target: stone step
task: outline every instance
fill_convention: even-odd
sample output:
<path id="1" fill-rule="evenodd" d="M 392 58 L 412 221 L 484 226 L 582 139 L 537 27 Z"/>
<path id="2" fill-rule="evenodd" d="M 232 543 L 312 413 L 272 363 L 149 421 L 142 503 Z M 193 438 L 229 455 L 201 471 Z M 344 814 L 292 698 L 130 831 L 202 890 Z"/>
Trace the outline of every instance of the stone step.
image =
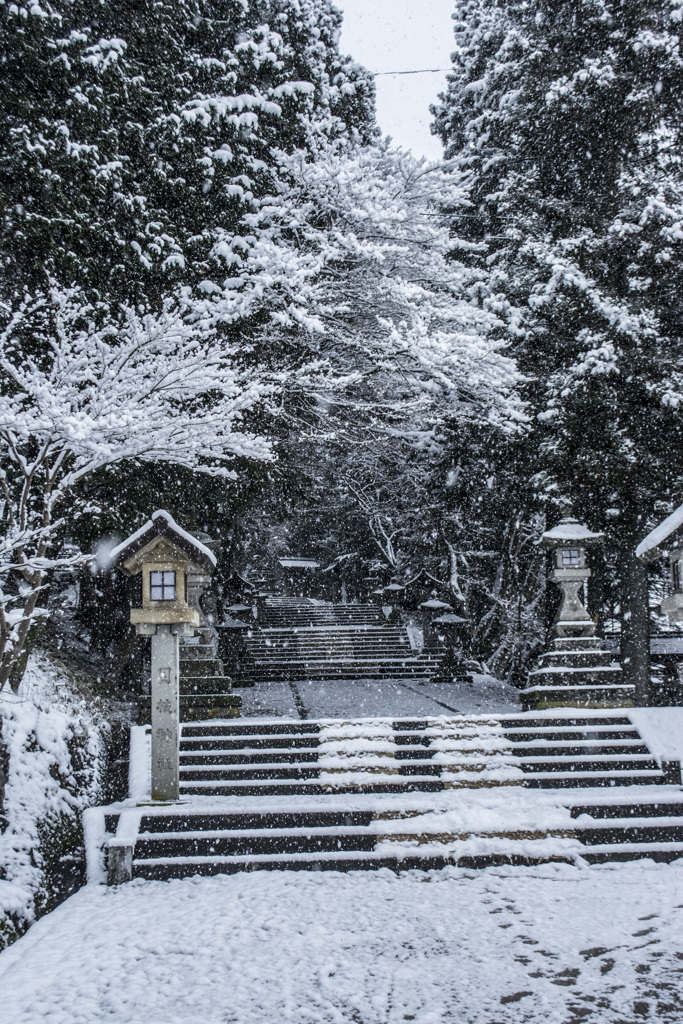
<path id="1" fill-rule="evenodd" d="M 170 831 L 175 833 L 184 830 L 195 831 L 224 831 L 230 829 L 297 829 L 347 827 L 368 827 L 375 818 L 372 811 L 325 810 L 317 809 L 305 811 L 292 810 L 255 812 L 241 812 L 236 814 L 216 813 L 196 813 L 142 816 L 140 824 L 140 832 L 155 833 Z"/>
<path id="2" fill-rule="evenodd" d="M 542 743 L 530 745 L 513 744 L 511 749 L 516 757 L 524 758 L 536 755 L 545 757 L 568 756 L 605 755 L 634 754 L 651 756 L 646 745 L 641 742 L 623 741 L 612 744 L 595 743 L 590 740 L 583 743 L 570 742 L 553 745 Z"/>
<path id="3" fill-rule="evenodd" d="M 381 622 L 376 610 L 370 613 L 356 612 L 334 613 L 311 610 L 300 610 L 276 611 L 267 609 L 258 616 L 265 625 L 294 624 L 302 622 L 314 625 L 319 623 L 326 624 L 335 624 L 354 623 L 373 625 Z"/>
<path id="4" fill-rule="evenodd" d="M 323 658 L 334 656 L 351 657 L 356 656 L 381 658 L 386 657 L 415 656 L 415 651 L 409 644 L 381 643 L 357 643 L 341 644 L 335 641 L 325 644 L 311 644 L 292 641 L 291 642 L 255 644 L 249 641 L 244 647 L 253 657 L 286 657 L 290 656 L 312 658 L 318 657 Z M 185 664 L 203 664 L 200 659 Z"/>
<path id="5" fill-rule="evenodd" d="M 133 877 L 162 880 L 200 875 L 230 874 L 243 871 L 268 870 L 350 871 L 387 869 L 396 873 L 409 870 L 438 870 L 450 865 L 474 870 L 503 865 L 526 866 L 540 865 L 546 861 L 543 857 L 499 853 L 461 856 L 432 855 L 399 856 L 358 851 L 354 852 L 302 853 L 271 855 L 257 855 L 178 859 L 172 858 L 133 862 Z"/>
<path id="6" fill-rule="evenodd" d="M 368 772 L 368 780 L 361 785 L 351 783 L 336 787 L 332 790 L 329 781 L 257 780 L 208 781 L 204 782 L 196 781 L 180 782 L 181 795 L 224 796 L 256 796 L 329 795 L 331 791 L 338 795 L 367 793 L 372 794 L 386 793 L 441 792 L 447 787 L 441 780 L 428 777 L 410 778 L 401 779 L 401 775 L 387 775 L 384 780 L 378 782 L 378 776 Z"/>
<path id="7" fill-rule="evenodd" d="M 315 749 L 319 744 L 317 737 L 302 736 L 298 737 L 281 737 L 265 736 L 263 737 L 253 737 L 246 745 L 243 739 L 220 737 L 199 738 L 195 740 L 181 739 L 180 745 L 181 757 L 186 751 L 199 750 L 228 751 L 232 750 L 255 749 Z"/>
<path id="8" fill-rule="evenodd" d="M 620 727 L 616 727 L 612 730 L 604 728 L 588 732 L 583 728 L 578 728 L 571 730 L 540 729 L 536 730 L 506 730 L 505 735 L 510 742 L 519 743 L 541 740 L 549 742 L 570 741 L 581 741 L 585 738 L 586 742 L 595 742 L 600 740 L 613 741 L 621 740 L 635 742 L 639 740 L 639 733 L 634 729 L 624 729 Z"/>
<path id="9" fill-rule="evenodd" d="M 179 658 L 181 666 L 195 661 L 212 660 L 216 659 L 216 648 L 212 645 L 200 646 L 202 647 L 186 648 L 181 647 L 179 653 Z"/>
<path id="10" fill-rule="evenodd" d="M 614 660 L 611 652 L 595 650 L 582 652 L 547 652 L 541 656 L 539 663 L 540 669 L 535 671 L 547 669 L 555 669 L 564 667 L 571 668 L 595 668 L 614 667 L 620 670 L 620 666 Z"/>
<path id="11" fill-rule="evenodd" d="M 552 641 L 552 649 L 556 651 L 577 651 L 600 650 L 603 648 L 603 641 L 598 637 L 593 637 L 589 638 L 557 638 Z"/>
<path id="12" fill-rule="evenodd" d="M 398 648 L 391 645 L 377 647 L 360 645 L 348 648 L 328 647 L 309 647 L 305 645 L 292 645 L 288 647 L 268 646 L 260 649 L 247 646 L 243 650 L 254 662 L 323 661 L 338 660 L 342 661 L 363 660 L 381 661 L 386 660 L 397 661 L 406 660 L 428 660 L 436 663 L 442 659 L 445 652 L 439 649 L 431 649 L 421 652 L 407 646 Z"/>
<path id="13" fill-rule="evenodd" d="M 554 717 L 544 715 L 534 718 L 532 714 L 522 718 L 502 717 L 499 722 L 503 729 L 521 729 L 525 730 L 583 728 L 590 730 L 594 728 L 625 727 L 634 731 L 634 727 L 628 717 L 622 714 L 599 716 L 583 716 L 579 713 Z"/>
<path id="14" fill-rule="evenodd" d="M 396 667 L 385 670 L 377 670 L 366 667 L 352 666 L 348 669 L 338 671 L 334 673 L 324 670 L 319 671 L 309 670 L 289 670 L 281 669 L 277 672 L 255 671 L 248 677 L 257 683 L 302 682 L 316 681 L 321 682 L 339 682 L 372 681 L 377 682 L 403 680 L 418 684 L 427 684 L 431 679 L 431 675 L 428 669 L 404 669 Z"/>
<path id="15" fill-rule="evenodd" d="M 683 857 L 683 842 L 673 842 L 671 843 L 644 843 L 606 844 L 602 846 L 592 846 L 582 853 L 583 859 L 592 864 L 615 862 L 625 862 L 643 859 L 647 859 L 659 863 L 671 863 Z"/>
<path id="16" fill-rule="evenodd" d="M 540 685 L 530 687 L 520 692 L 522 707 L 526 710 L 540 710 L 545 708 L 562 707 L 606 708 L 613 707 L 632 707 L 635 703 L 635 687 L 623 684 L 559 686 Z"/>
<path id="17" fill-rule="evenodd" d="M 586 771 L 582 770 L 562 774 L 556 771 L 540 772 L 536 774 L 527 774 L 524 779 L 523 784 L 525 788 L 538 788 L 561 789 L 653 785 L 662 784 L 666 781 L 663 773 L 659 770 L 617 771 Z"/>
<path id="18" fill-rule="evenodd" d="M 630 844 L 672 842 L 683 843 L 683 817 L 672 817 L 658 821 L 651 819 L 617 819 L 588 827 L 577 827 L 575 835 L 585 846 L 598 846 L 608 844 Z"/>
<path id="19" fill-rule="evenodd" d="M 321 666 L 320 670 L 311 666 L 304 668 L 289 668 L 283 667 L 270 671 L 262 667 L 251 671 L 248 676 L 255 682 L 275 682 L 286 681 L 303 682 L 314 679 L 319 681 L 390 680 L 406 678 L 427 682 L 431 679 L 429 671 L 422 666 L 396 666 L 378 669 L 365 665 L 352 665 L 346 668 L 340 668 L 335 671 L 329 666 Z"/>
<path id="20" fill-rule="evenodd" d="M 367 657 L 378 659 L 386 657 L 400 658 L 407 657 L 419 657 L 421 652 L 407 645 L 357 643 L 353 645 L 341 645 L 332 642 L 324 645 L 312 645 L 297 643 L 283 645 L 267 644 L 260 647 L 246 643 L 243 650 L 256 660 L 263 658 L 285 660 L 293 657 L 300 659 L 318 659 Z M 425 652 L 436 656 L 441 653 L 438 649 L 431 649 Z"/>
<path id="21" fill-rule="evenodd" d="M 205 722 L 209 719 L 216 718 L 224 719 L 229 718 L 239 718 L 242 705 L 242 697 L 235 693 L 218 693 L 190 694 L 181 692 L 179 698 L 180 720 L 183 724 L 190 722 Z M 140 725 L 150 725 L 152 718 L 152 698 L 147 694 L 137 698 L 139 714 L 138 720 Z"/>
<path id="22" fill-rule="evenodd" d="M 318 766 L 310 766 L 294 764 L 286 765 L 279 763 L 268 763 L 259 765 L 242 763 L 234 766 L 226 766 L 222 764 L 208 766 L 180 763 L 180 775 L 181 785 L 191 782 L 201 781 L 205 782 L 229 780 L 274 780 L 285 779 L 302 780 L 319 778 L 320 770 Z"/>
<path id="23" fill-rule="evenodd" d="M 231 753 L 224 751 L 182 750 L 180 754 L 181 768 L 185 763 L 195 765 L 223 765 L 268 764 L 295 763 L 317 763 L 319 756 L 318 750 L 314 748 L 287 750 L 263 747 L 260 753 L 250 753 L 242 748 L 239 752 Z"/>
<path id="24" fill-rule="evenodd" d="M 529 683 L 527 690 L 542 686 L 553 688 L 564 686 L 572 687 L 622 685 L 622 671 L 620 666 L 609 665 L 590 668 L 541 668 L 530 672 L 528 677 Z"/>
<path id="25" fill-rule="evenodd" d="M 314 638 L 329 635 L 336 635 L 349 637 L 360 636 L 366 636 L 379 638 L 384 635 L 396 637 L 407 637 L 406 628 L 402 626 L 377 623 L 329 623 L 305 625 L 268 625 L 260 623 L 258 627 L 251 631 L 254 638 L 283 637 L 301 636 Z"/>
<path id="26" fill-rule="evenodd" d="M 176 833 L 148 838 L 142 833 L 136 843 L 135 854 L 137 860 L 165 857 L 179 857 L 206 856 L 217 857 L 231 855 L 301 853 L 350 851 L 374 851 L 376 839 L 375 832 L 340 827 L 335 829 L 279 830 L 237 830 L 221 833 L 211 833 L 205 836 Z"/>
<path id="27" fill-rule="evenodd" d="M 302 660 L 294 659 L 286 660 L 274 659 L 255 663 L 253 674 L 257 675 L 263 672 L 270 674 L 283 671 L 314 671 L 318 673 L 322 672 L 333 676 L 340 673 L 357 672 L 364 668 L 385 674 L 392 670 L 404 668 L 425 673 L 426 669 L 424 663 L 419 659 L 406 658 L 402 659 L 375 659 L 355 658 L 335 661 L 319 660 Z"/>
<path id="28" fill-rule="evenodd" d="M 550 757 L 542 755 L 532 757 L 515 755 L 520 761 L 522 769 L 525 773 L 565 772 L 574 771 L 581 773 L 585 771 L 622 771 L 639 772 L 643 769 L 652 770 L 658 770 L 658 764 L 649 753 L 643 754 L 638 754 L 622 756 L 616 755 L 600 755 L 558 756 Z"/>
<path id="29" fill-rule="evenodd" d="M 252 723 L 243 721 L 235 723 L 207 724 L 203 727 L 199 725 L 182 728 L 182 739 L 198 736 L 241 736 L 246 737 L 284 735 L 282 736 L 318 735 L 320 731 L 320 723 L 313 721 L 309 722 L 283 719 L 276 721 L 260 721 Z"/>
<path id="30" fill-rule="evenodd" d="M 215 659 L 197 660 L 180 664 L 180 679 L 190 679 L 194 677 L 206 677 L 210 676 L 219 677 L 225 677 L 222 661 Z"/>
<path id="31" fill-rule="evenodd" d="M 336 611 L 311 606 L 307 608 L 276 608 L 267 606 L 260 613 L 263 618 L 270 621 L 277 620 L 304 619 L 312 622 L 321 621 L 338 621 L 355 620 L 373 622 L 381 621 L 376 606 L 366 610 L 357 608 L 353 610 L 346 610 L 340 609 Z"/>
<path id="32" fill-rule="evenodd" d="M 621 819 L 633 816 L 640 818 L 675 817 L 683 817 L 683 800 L 658 800 L 654 802 L 642 802 L 636 799 L 635 802 L 627 804 L 622 803 L 610 804 L 574 805 L 571 809 L 571 818 L 577 818 L 586 815 L 596 820 Z"/>
<path id="33" fill-rule="evenodd" d="M 231 679 L 225 676 L 211 676 L 206 678 L 196 677 L 180 680 L 180 696 L 224 694 L 232 692 Z"/>
<path id="34" fill-rule="evenodd" d="M 280 649 L 267 648 L 260 651 L 246 648 L 245 653 L 254 664 L 318 663 L 318 664 L 366 660 L 372 662 L 392 661 L 393 662 L 421 660 L 420 653 L 409 648 L 399 649 L 365 649 L 361 647 L 345 650 L 333 650 L 298 648 Z M 436 662 L 439 658 L 434 652 L 429 660 Z"/>

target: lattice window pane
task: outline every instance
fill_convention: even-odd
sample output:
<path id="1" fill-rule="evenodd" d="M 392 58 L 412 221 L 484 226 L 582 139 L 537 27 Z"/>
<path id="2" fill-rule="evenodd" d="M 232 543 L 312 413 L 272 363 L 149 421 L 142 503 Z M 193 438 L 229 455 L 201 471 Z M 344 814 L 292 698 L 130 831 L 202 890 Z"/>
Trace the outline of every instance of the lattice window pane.
<path id="1" fill-rule="evenodd" d="M 152 601 L 175 600 L 176 594 L 176 573 L 173 571 L 155 571 L 150 573 L 150 597 Z"/>
<path id="2" fill-rule="evenodd" d="M 562 549 L 562 563 L 566 566 L 580 566 L 580 553 L 578 549 Z"/>

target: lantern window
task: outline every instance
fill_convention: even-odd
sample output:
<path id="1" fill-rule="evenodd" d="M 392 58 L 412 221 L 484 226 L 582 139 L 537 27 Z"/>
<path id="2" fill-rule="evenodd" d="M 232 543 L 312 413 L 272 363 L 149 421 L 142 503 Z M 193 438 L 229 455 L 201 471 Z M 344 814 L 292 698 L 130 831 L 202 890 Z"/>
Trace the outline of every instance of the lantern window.
<path id="1" fill-rule="evenodd" d="M 164 601 L 175 600 L 176 596 L 176 575 L 175 571 L 152 571 L 150 574 L 150 597 L 152 601 Z"/>
<path id="2" fill-rule="evenodd" d="M 562 562 L 563 566 L 580 566 L 580 553 L 579 549 L 562 549 Z"/>

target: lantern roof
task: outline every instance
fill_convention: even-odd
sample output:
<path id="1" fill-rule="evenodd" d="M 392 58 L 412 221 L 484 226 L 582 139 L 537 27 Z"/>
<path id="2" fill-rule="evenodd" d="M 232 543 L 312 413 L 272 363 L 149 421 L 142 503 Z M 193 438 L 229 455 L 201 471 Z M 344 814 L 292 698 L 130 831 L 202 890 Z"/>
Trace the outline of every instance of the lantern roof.
<path id="1" fill-rule="evenodd" d="M 290 557 L 286 557 L 278 559 L 280 566 L 285 569 L 289 568 L 316 569 L 320 567 L 320 563 L 313 559 Z"/>
<path id="2" fill-rule="evenodd" d="M 658 526 L 648 534 L 646 538 L 637 546 L 635 554 L 638 558 L 647 563 L 659 557 L 663 554 L 662 548 L 673 534 L 683 527 L 683 505 L 681 505 Z"/>
<path id="3" fill-rule="evenodd" d="M 110 559 L 112 565 L 129 559 L 158 537 L 164 537 L 173 543 L 185 553 L 193 564 L 211 571 L 216 565 L 216 556 L 206 545 L 180 527 L 169 513 L 163 510 L 157 510 L 147 522 L 134 533 L 110 552 Z"/>
<path id="4" fill-rule="evenodd" d="M 553 548 L 567 545 L 571 543 L 583 546 L 601 543 L 604 539 L 604 533 L 596 533 L 590 530 L 574 518 L 568 517 L 561 520 L 559 524 L 542 535 L 539 543 L 546 548 Z"/>

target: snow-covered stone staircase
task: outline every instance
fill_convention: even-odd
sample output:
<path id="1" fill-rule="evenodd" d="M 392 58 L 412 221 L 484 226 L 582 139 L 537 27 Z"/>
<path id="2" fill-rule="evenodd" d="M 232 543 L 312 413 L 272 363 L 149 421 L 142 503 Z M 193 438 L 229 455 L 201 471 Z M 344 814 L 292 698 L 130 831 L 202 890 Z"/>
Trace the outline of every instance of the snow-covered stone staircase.
<path id="1" fill-rule="evenodd" d="M 112 845 L 129 847 L 131 877 L 162 878 L 262 869 L 428 868 L 452 864 L 474 867 L 505 863 L 527 864 L 557 860 L 597 862 L 647 857 L 666 862 L 683 856 L 683 788 L 655 761 L 627 714 L 603 712 L 525 716 L 299 721 L 206 722 L 183 726 L 181 746 L 181 803 L 163 808 L 141 801 L 103 810 Z"/>
<path id="2" fill-rule="evenodd" d="M 522 705 L 526 712 L 564 706 L 591 708 L 630 707 L 634 705 L 635 687 L 624 681 L 621 666 L 598 637 L 554 638 L 550 650 L 542 654 L 538 667 L 529 673 L 528 686 L 521 693 Z"/>
<path id="3" fill-rule="evenodd" d="M 359 680 L 409 679 L 418 682 L 428 682 L 441 660 L 438 654 L 413 651 L 406 628 L 382 624 L 376 606 L 357 604 L 322 604 L 294 598 L 271 598 L 260 616 L 261 627 L 245 640 L 250 680 L 254 682 L 317 680 Z"/>

